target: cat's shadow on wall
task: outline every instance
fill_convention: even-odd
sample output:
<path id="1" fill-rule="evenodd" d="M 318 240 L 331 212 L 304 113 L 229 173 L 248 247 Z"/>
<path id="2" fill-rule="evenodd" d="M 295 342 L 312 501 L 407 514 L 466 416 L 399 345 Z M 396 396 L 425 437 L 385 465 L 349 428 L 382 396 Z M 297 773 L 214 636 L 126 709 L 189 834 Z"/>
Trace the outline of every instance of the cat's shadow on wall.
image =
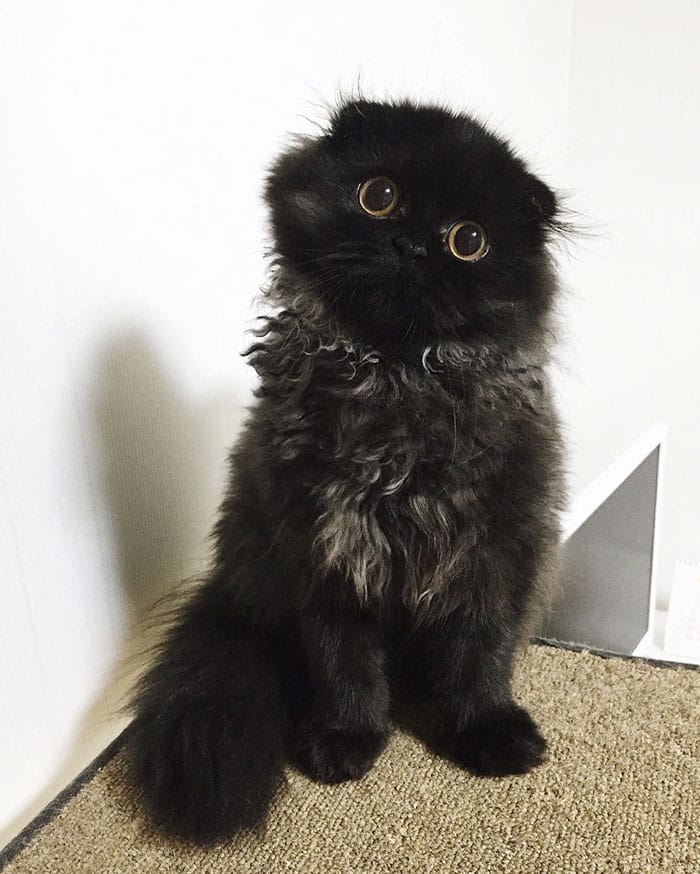
<path id="1" fill-rule="evenodd" d="M 98 482 L 122 589 L 123 600 L 130 622 L 137 623 L 158 598 L 183 579 L 202 572 L 207 559 L 207 535 L 225 483 L 225 453 L 239 429 L 244 413 L 244 394 L 234 388 L 214 397 L 191 398 L 168 371 L 148 335 L 136 329 L 111 338 L 98 359 L 98 388 L 93 400 L 94 442 L 99 448 Z"/>
<path id="2" fill-rule="evenodd" d="M 99 588 L 101 600 L 116 604 L 112 641 L 121 640 L 121 650 L 112 654 L 116 665 L 83 715 L 67 754 L 35 798 L 15 819 L 21 825 L 55 797 L 87 762 L 98 754 L 127 720 L 120 710 L 124 705 L 142 649 L 143 630 L 155 602 L 190 577 L 203 573 L 208 559 L 208 534 L 225 484 L 227 447 L 234 442 L 249 403 L 244 388 L 233 386 L 218 394 L 189 396 L 169 369 L 148 334 L 139 327 L 112 335 L 90 362 L 85 382 L 93 386 L 86 405 L 87 443 L 93 506 L 105 572 Z M 110 592 L 104 587 L 117 584 L 119 591 Z M 10 824 L 8 834 L 17 832 Z"/>

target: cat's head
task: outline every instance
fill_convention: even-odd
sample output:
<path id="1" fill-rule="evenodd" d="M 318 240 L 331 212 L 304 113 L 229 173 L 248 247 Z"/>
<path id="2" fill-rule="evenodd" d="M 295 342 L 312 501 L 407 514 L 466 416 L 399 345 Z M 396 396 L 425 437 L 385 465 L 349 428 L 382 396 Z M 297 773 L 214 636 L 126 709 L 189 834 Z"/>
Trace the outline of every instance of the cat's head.
<path id="1" fill-rule="evenodd" d="M 522 341 L 544 324 L 554 290 L 546 244 L 556 223 L 557 203 L 554 193 L 530 172 L 508 145 L 472 118 L 435 107 L 356 101 L 344 104 L 333 116 L 327 133 L 305 141 L 279 158 L 270 174 L 266 191 L 278 261 L 311 295 L 323 300 L 331 317 L 352 335 L 385 350 L 402 351 L 455 340 L 486 342 Z"/>

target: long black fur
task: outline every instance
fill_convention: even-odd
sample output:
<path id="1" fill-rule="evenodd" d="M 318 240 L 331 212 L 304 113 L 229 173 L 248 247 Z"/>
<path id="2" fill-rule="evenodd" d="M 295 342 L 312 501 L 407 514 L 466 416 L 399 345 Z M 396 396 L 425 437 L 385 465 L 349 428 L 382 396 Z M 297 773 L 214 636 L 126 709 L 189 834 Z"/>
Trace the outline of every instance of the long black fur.
<path id="1" fill-rule="evenodd" d="M 272 306 L 247 354 L 260 379 L 256 404 L 231 456 L 230 484 L 215 529 L 215 554 L 209 578 L 180 612 L 134 696 L 133 773 L 152 819 L 168 832 L 206 844 L 263 821 L 290 759 L 313 778 L 332 783 L 364 775 L 386 742 L 394 690 L 403 678 L 430 698 L 444 752 L 478 775 L 523 774 L 541 761 L 546 745 L 531 717 L 511 697 L 512 658 L 555 566 L 562 495 L 559 431 L 546 379 L 556 285 L 548 244 L 558 230 L 557 198 L 500 139 L 470 117 L 435 107 L 353 101 L 339 107 L 324 135 L 300 141 L 275 163 L 266 186 L 276 252 L 268 298 Z M 460 219 L 476 220 L 487 232 L 491 249 L 479 262 L 461 262 L 445 249 L 446 229 Z M 401 188 L 400 206 L 387 218 L 372 218 L 360 208 L 357 192 L 362 181 L 382 174 Z"/>

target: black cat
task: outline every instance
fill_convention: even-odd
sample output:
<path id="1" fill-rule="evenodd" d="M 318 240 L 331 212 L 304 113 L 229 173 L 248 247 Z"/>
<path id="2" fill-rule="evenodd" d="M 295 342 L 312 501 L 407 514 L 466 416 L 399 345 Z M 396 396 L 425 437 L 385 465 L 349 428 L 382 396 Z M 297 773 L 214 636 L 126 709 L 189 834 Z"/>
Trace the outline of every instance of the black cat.
<path id="1" fill-rule="evenodd" d="M 429 696 L 443 752 L 478 775 L 522 774 L 541 762 L 546 745 L 529 714 L 514 702 L 510 688 L 513 656 L 555 564 L 562 499 L 560 435 L 545 376 L 556 282 L 547 244 L 559 228 L 557 200 L 505 143 L 470 117 L 434 107 L 354 101 L 336 111 L 325 135 L 303 141 L 277 160 L 266 185 L 276 252 L 268 298 L 274 305 L 247 354 L 260 379 L 256 404 L 231 456 L 231 481 L 214 531 L 216 551 L 209 577 L 180 611 L 136 693 L 131 755 L 133 773 L 153 820 L 170 833 L 208 844 L 263 820 L 290 760 L 318 780 L 333 783 L 365 775 L 387 740 L 393 694 L 402 677 Z"/>

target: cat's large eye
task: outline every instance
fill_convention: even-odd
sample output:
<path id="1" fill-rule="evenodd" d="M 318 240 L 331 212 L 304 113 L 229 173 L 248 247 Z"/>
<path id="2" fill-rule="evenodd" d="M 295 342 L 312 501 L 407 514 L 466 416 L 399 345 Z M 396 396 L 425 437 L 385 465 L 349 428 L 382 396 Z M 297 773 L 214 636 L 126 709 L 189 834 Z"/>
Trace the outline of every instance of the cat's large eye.
<path id="1" fill-rule="evenodd" d="M 359 186 L 357 194 L 360 205 L 365 212 L 376 218 L 384 218 L 390 215 L 396 208 L 399 202 L 400 194 L 398 186 L 390 178 L 379 176 L 368 179 Z"/>
<path id="2" fill-rule="evenodd" d="M 454 257 L 464 261 L 474 262 L 485 256 L 489 249 L 489 243 L 484 229 L 477 223 L 473 221 L 460 221 L 451 226 L 447 235 L 447 245 L 450 252 Z"/>

